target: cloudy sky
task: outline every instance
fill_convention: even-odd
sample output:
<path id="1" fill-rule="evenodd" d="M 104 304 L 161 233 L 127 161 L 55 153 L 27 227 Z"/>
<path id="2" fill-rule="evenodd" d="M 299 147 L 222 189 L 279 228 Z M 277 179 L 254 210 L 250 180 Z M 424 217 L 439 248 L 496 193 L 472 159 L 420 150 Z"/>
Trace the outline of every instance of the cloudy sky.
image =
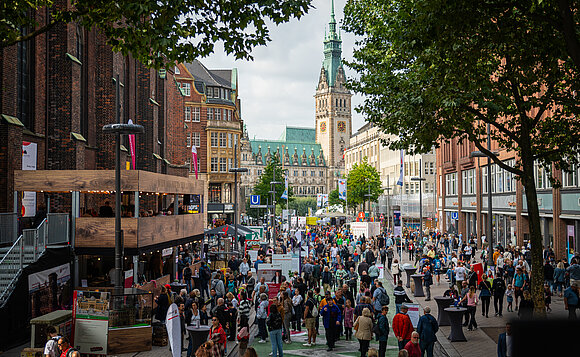
<path id="1" fill-rule="evenodd" d="M 284 24 L 270 27 L 272 41 L 264 47 L 259 47 L 253 51 L 254 61 L 237 61 L 232 57 L 228 57 L 217 47 L 214 55 L 201 60 L 209 69 L 238 68 L 239 92 L 242 102 L 242 117 L 247 127 L 250 138 L 277 139 L 286 125 L 293 126 L 314 127 L 314 95 L 319 76 L 323 58 L 323 46 L 324 32 L 330 19 L 330 0 L 314 0 L 312 9 L 301 19 Z M 352 59 L 352 50 L 355 40 L 353 35 L 341 31 L 343 43 L 343 59 Z M 335 0 L 335 10 L 336 20 L 340 24 L 343 18 L 343 8 L 346 0 Z M 363 118 L 353 110 L 353 133 L 364 124 Z M 361 102 L 361 98 L 355 95 L 352 102 L 354 107 Z M 346 68 L 347 76 L 354 74 Z"/>

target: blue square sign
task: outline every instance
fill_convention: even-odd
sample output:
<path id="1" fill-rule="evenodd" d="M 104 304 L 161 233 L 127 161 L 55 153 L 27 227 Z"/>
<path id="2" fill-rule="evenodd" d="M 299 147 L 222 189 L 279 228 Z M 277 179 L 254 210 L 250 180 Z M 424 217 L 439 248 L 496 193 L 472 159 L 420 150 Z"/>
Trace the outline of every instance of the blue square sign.
<path id="1" fill-rule="evenodd" d="M 261 201 L 260 197 L 262 197 L 259 195 L 251 195 L 250 202 L 251 205 L 260 205 L 260 201 Z"/>

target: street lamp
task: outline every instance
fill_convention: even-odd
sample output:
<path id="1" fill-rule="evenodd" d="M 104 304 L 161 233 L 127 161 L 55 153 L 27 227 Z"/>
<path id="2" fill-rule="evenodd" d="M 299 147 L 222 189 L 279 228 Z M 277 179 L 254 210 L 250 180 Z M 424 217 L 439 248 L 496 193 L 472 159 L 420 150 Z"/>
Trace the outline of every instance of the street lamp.
<path id="1" fill-rule="evenodd" d="M 273 171 L 274 181 L 270 182 L 271 187 L 271 191 L 268 192 L 273 195 L 272 196 L 272 212 L 271 217 L 272 223 L 272 244 L 275 244 L 276 242 L 275 219 L 275 211 L 276 199 L 275 201 L 276 195 L 276 190 L 275 185 L 279 184 L 283 184 L 283 182 L 277 181 L 275 181 L 275 167 Z"/>
<path id="2" fill-rule="evenodd" d="M 422 177 L 421 168 L 421 159 L 420 162 L 420 168 L 419 172 L 420 176 L 418 177 L 413 177 L 409 180 L 414 181 L 418 181 L 419 183 L 419 205 L 420 225 L 419 229 L 420 233 L 420 238 L 422 241 L 423 237 L 423 224 L 422 203 L 422 182 L 426 180 L 426 178 Z"/>
<path id="3" fill-rule="evenodd" d="M 241 247 L 238 247 L 238 225 L 237 227 L 238 221 L 238 173 L 248 172 L 248 168 L 242 168 L 238 167 L 237 142 L 234 146 L 234 167 L 229 169 L 229 172 L 234 172 L 234 191 L 235 189 L 234 198 L 234 233 L 235 231 L 234 241 L 236 246 L 240 251 Z"/>
<path id="4" fill-rule="evenodd" d="M 120 157 L 121 135 L 134 135 L 144 133 L 144 127 L 140 125 L 119 123 L 115 124 L 108 124 L 102 127 L 102 131 L 106 133 L 115 134 L 116 138 L 115 157 L 115 290 L 117 294 L 121 294 L 124 286 L 123 281 L 123 233 L 121 229 L 121 170 Z M 117 74 L 116 83 L 117 88 L 116 99 L 116 113 L 117 121 L 120 121 L 119 100 L 119 77 Z"/>
<path id="5" fill-rule="evenodd" d="M 469 156 L 478 158 L 483 157 L 487 157 L 487 184 L 488 212 L 487 233 L 486 233 L 488 241 L 488 254 L 487 260 L 488 266 L 493 265 L 493 250 L 492 227 L 492 187 L 491 164 L 491 157 L 487 155 L 480 151 L 473 151 Z M 490 128 L 488 123 L 487 130 L 487 149 L 491 152 L 490 136 L 489 133 Z M 492 152 L 492 155 L 496 156 L 498 154 L 496 152 Z"/>
<path id="6" fill-rule="evenodd" d="M 391 228 L 390 223 L 390 192 L 388 191 L 392 190 L 392 187 L 382 187 L 383 191 L 387 191 L 387 226 L 389 229 Z"/>

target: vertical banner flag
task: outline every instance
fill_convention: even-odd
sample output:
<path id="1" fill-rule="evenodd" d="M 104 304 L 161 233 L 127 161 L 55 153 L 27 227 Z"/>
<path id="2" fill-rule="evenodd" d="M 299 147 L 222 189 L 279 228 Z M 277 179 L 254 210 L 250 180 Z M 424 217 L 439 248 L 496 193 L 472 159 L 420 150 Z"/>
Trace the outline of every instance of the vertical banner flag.
<path id="1" fill-rule="evenodd" d="M 136 148 L 135 147 L 136 143 L 135 142 L 135 135 L 130 133 L 129 138 L 130 153 L 131 157 L 132 169 L 136 169 L 135 164 L 135 156 L 136 158 L 135 152 Z M 128 121 L 128 124 L 133 124 L 133 122 L 130 118 Z"/>
<path id="2" fill-rule="evenodd" d="M 177 305 L 174 303 L 170 305 L 170 306 L 167 312 L 166 319 L 166 327 L 170 345 L 172 353 L 172 357 L 181 357 L 182 348 L 181 343 L 181 336 L 180 317 Z"/>
<path id="3" fill-rule="evenodd" d="M 344 200 L 346 201 L 347 193 L 347 183 L 346 179 L 339 179 L 338 182 L 338 189 L 339 199 Z"/>
<path id="4" fill-rule="evenodd" d="M 403 181 L 404 177 L 403 173 L 404 167 L 404 152 L 402 149 L 400 152 L 400 175 L 399 179 L 396 184 L 400 186 L 403 186 Z"/>
<path id="5" fill-rule="evenodd" d="M 282 199 L 288 199 L 288 175 L 285 175 L 285 190 L 281 196 Z"/>
<path id="6" fill-rule="evenodd" d="M 317 194 L 317 208 L 320 207 L 322 207 L 322 194 Z"/>
<path id="7" fill-rule="evenodd" d="M 393 213 L 393 234 L 400 237 L 402 236 L 401 217 L 401 211 L 399 210 L 395 210 Z"/>
<path id="8" fill-rule="evenodd" d="M 195 176 L 197 180 L 198 178 L 198 158 L 197 153 L 196 146 L 192 144 L 191 152 L 192 154 L 192 162 L 195 173 Z"/>
<path id="9" fill-rule="evenodd" d="M 22 170 L 37 170 L 37 151 L 38 153 L 37 143 L 22 141 Z M 22 191 L 21 217 L 34 217 L 36 214 L 36 210 L 37 196 L 36 192 L 30 191 Z"/>

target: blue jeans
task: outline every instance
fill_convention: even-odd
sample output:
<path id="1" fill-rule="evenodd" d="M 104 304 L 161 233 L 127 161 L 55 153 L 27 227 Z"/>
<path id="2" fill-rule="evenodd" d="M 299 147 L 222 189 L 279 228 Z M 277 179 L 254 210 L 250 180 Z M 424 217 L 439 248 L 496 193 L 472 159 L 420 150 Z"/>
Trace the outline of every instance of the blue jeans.
<path id="1" fill-rule="evenodd" d="M 266 325 L 266 319 L 264 318 L 259 318 L 257 319 L 258 323 L 258 328 L 259 330 L 258 335 L 262 340 L 266 340 L 268 336 L 267 334 Z"/>
<path id="2" fill-rule="evenodd" d="M 402 305 L 403 304 L 395 304 L 396 306 L 396 314 L 400 313 L 400 309 Z"/>
<path id="3" fill-rule="evenodd" d="M 272 349 L 273 357 L 283 357 L 283 350 L 282 333 L 282 329 L 276 329 L 278 330 L 270 331 L 270 336 Z"/>

